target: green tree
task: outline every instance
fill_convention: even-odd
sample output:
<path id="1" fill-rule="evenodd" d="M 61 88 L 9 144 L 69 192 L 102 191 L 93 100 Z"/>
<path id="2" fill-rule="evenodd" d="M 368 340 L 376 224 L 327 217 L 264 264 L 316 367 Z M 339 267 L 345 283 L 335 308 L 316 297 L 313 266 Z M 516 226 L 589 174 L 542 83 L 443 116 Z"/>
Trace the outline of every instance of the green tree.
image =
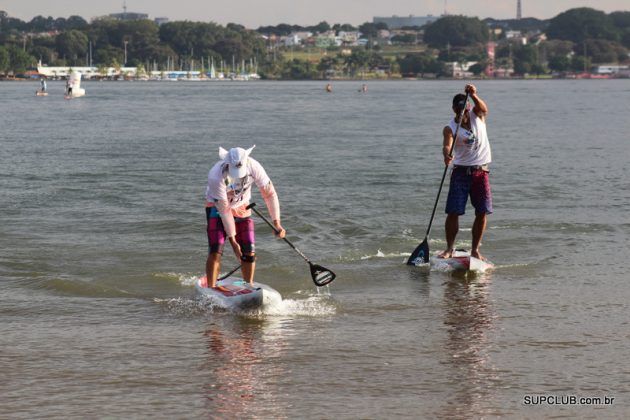
<path id="1" fill-rule="evenodd" d="M 514 65 L 515 72 L 520 74 L 529 73 L 531 72 L 533 67 L 538 64 L 538 54 L 536 46 L 531 44 L 525 45 L 520 45 L 513 51 Z"/>
<path id="2" fill-rule="evenodd" d="M 313 79 L 317 77 L 317 69 L 311 62 L 304 60 L 295 59 L 291 61 L 286 63 L 283 67 L 281 75 L 283 79 L 298 80 L 304 80 Z"/>
<path id="3" fill-rule="evenodd" d="M 331 26 L 325 21 L 323 21 L 318 24 L 314 26 L 306 28 L 310 31 L 316 33 L 324 33 L 330 30 L 331 30 Z"/>
<path id="4" fill-rule="evenodd" d="M 102 46 L 94 51 L 93 56 L 93 60 L 97 63 L 101 65 L 114 66 L 114 63 L 120 63 L 124 61 L 124 50 L 120 48 L 108 44 Z"/>
<path id="5" fill-rule="evenodd" d="M 341 31 L 346 32 L 353 32 L 358 30 L 355 26 L 345 23 L 347 24 L 334 24 L 332 28 L 337 34 Z"/>
<path id="6" fill-rule="evenodd" d="M 418 75 L 422 76 L 426 73 L 430 73 L 438 75 L 444 74 L 445 71 L 443 63 L 439 61 L 432 55 L 424 53 L 419 54 L 415 53 L 413 54 L 407 54 L 403 57 L 397 59 L 401 74 L 407 77 L 412 77 Z"/>
<path id="7" fill-rule="evenodd" d="M 550 20 L 546 33 L 549 39 L 557 39 L 568 40 L 577 43 L 582 43 L 587 39 L 604 39 L 614 41 L 618 41 L 620 36 L 619 31 L 615 26 L 612 18 L 601 11 L 586 7 L 571 9 L 562 13 Z"/>
<path id="8" fill-rule="evenodd" d="M 609 16 L 615 26 L 618 30 L 620 35 L 620 40 L 621 44 L 627 48 L 630 48 L 630 12 L 612 12 Z"/>
<path id="9" fill-rule="evenodd" d="M 356 75 L 358 72 L 365 71 L 368 67 L 371 58 L 369 52 L 363 49 L 354 49 L 352 54 L 346 57 L 344 63 L 347 68 L 348 72 L 352 75 Z"/>
<path id="10" fill-rule="evenodd" d="M 35 17 L 28 23 L 28 27 L 31 32 L 44 32 L 51 31 L 56 29 L 55 24 L 55 20 L 50 16 L 46 18 L 40 15 Z"/>
<path id="11" fill-rule="evenodd" d="M 66 20 L 65 21 L 65 27 L 63 28 L 57 28 L 60 29 L 71 30 L 73 29 L 78 30 L 82 30 L 83 31 L 88 29 L 89 28 L 89 24 L 81 17 L 76 15 L 72 15 Z"/>
<path id="12" fill-rule="evenodd" d="M 360 31 L 364 38 L 376 38 L 378 33 L 379 28 L 378 28 L 376 24 L 370 22 L 366 22 L 358 27 L 359 33 Z"/>
<path id="13" fill-rule="evenodd" d="M 0 72 L 5 73 L 9 70 L 10 66 L 10 56 L 8 51 L 4 46 L 0 46 Z"/>
<path id="14" fill-rule="evenodd" d="M 571 70 L 578 72 L 588 71 L 591 65 L 590 61 L 588 57 L 582 56 L 577 56 L 577 55 L 572 57 L 570 67 Z"/>
<path id="15" fill-rule="evenodd" d="M 571 59 L 567 56 L 557 55 L 550 58 L 548 62 L 548 67 L 552 70 L 560 72 L 564 72 L 569 70 L 571 65 Z"/>
<path id="16" fill-rule="evenodd" d="M 473 18 L 462 16 L 447 16 L 437 20 L 426 27 L 424 37 L 424 41 L 430 46 L 434 48 L 458 47 L 471 46 L 480 43 L 486 43 L 489 38 L 489 29 L 486 24 L 481 21 L 477 18 Z"/>
<path id="17" fill-rule="evenodd" d="M 469 67 L 469 71 L 476 75 L 481 75 L 485 70 L 485 66 L 481 63 L 477 63 Z"/>
<path id="18" fill-rule="evenodd" d="M 584 47 L 587 55 L 591 58 L 593 63 L 614 63 L 628 59 L 628 49 L 627 49 L 616 42 L 600 39 L 589 39 L 584 42 Z M 575 49 L 580 50 L 579 44 Z"/>
<path id="19" fill-rule="evenodd" d="M 328 72 L 333 71 L 335 72 L 338 71 L 343 63 L 343 59 L 338 56 L 327 56 L 322 57 L 320 61 L 317 66 L 317 71 L 321 72 L 322 78 L 325 78 Z"/>
<path id="20" fill-rule="evenodd" d="M 123 21 L 118 26 L 118 31 L 124 35 L 123 46 L 124 50 L 124 42 L 127 41 L 127 62 L 135 66 L 145 61 L 153 59 L 159 46 L 160 41 L 158 33 L 159 29 L 158 25 L 154 22 L 149 20 L 133 20 L 131 21 Z"/>
<path id="21" fill-rule="evenodd" d="M 404 34 L 402 35 L 396 35 L 391 38 L 392 44 L 412 45 L 417 43 L 417 36 L 414 34 Z"/>
<path id="22" fill-rule="evenodd" d="M 88 38 L 86 34 L 77 30 L 70 30 L 61 33 L 56 37 L 57 50 L 61 56 L 71 61 L 72 65 L 76 65 L 79 57 L 83 58 L 88 50 Z"/>
<path id="23" fill-rule="evenodd" d="M 10 69 L 15 73 L 23 73 L 29 68 L 34 66 L 35 62 L 34 58 L 22 49 L 22 48 L 14 46 L 10 46 L 8 51 L 10 59 Z"/>

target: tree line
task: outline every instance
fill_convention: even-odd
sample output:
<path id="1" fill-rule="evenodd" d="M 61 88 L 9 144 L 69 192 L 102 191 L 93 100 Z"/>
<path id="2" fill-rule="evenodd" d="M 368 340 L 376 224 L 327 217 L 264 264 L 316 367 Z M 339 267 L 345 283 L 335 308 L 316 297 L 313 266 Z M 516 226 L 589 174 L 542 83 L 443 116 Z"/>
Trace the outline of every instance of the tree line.
<path id="1" fill-rule="evenodd" d="M 268 78 L 295 79 L 325 78 L 334 75 L 352 77 L 378 71 L 391 75 L 416 76 L 430 74 L 439 77 L 447 74 L 445 62 L 478 62 L 471 70 L 480 74 L 488 62 L 486 47 L 488 41 L 496 41 L 496 66 L 512 67 L 517 74 L 580 71 L 598 63 L 619 63 L 627 61 L 630 47 L 630 12 L 605 13 L 591 8 L 577 8 L 568 10 L 549 20 L 526 19 L 501 21 L 460 16 L 445 16 L 422 28 L 411 28 L 389 41 L 403 45 L 416 45 L 415 52 L 406 52 L 402 49 L 394 55 L 385 54 L 384 47 L 376 41 L 380 30 L 387 29 L 386 25 L 367 22 L 356 27 L 349 24 L 329 25 L 326 21 L 307 27 L 285 24 L 260 27 L 256 31 L 232 22 L 224 26 L 211 22 L 177 21 L 159 25 L 149 20 L 121 21 L 106 17 L 87 22 L 82 17 L 57 18 L 38 16 L 27 22 L 11 17 L 5 12 L 0 12 L 0 73 L 21 73 L 41 62 L 53 66 L 81 66 L 112 67 L 129 66 L 163 70 L 170 69 L 189 70 L 196 63 L 226 63 L 255 62 L 261 75 Z M 301 58 L 291 58 L 287 50 L 270 39 L 304 30 L 313 33 L 358 31 L 369 41 L 362 47 L 342 48 L 330 47 L 317 61 Z M 540 35 L 526 43 L 506 38 L 506 31 L 511 29 Z"/>

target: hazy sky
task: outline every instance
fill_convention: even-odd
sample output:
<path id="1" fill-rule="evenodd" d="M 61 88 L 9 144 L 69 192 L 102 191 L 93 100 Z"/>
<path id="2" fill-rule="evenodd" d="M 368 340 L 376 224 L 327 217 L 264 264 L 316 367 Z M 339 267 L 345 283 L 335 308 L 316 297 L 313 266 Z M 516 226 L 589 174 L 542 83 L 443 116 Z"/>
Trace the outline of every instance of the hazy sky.
<path id="1" fill-rule="evenodd" d="M 459 14 L 469 16 L 504 18 L 515 18 L 517 0 L 322 0 L 126 0 L 127 12 L 147 13 L 151 19 L 157 17 L 167 17 L 172 20 L 211 21 L 224 25 L 230 22 L 238 23 L 250 28 L 285 23 L 304 25 L 313 25 L 325 20 L 330 24 L 339 23 L 349 23 L 355 25 L 371 21 L 373 16 L 441 15 L 446 7 L 449 14 Z M 57 17 L 82 16 L 88 21 L 94 17 L 122 11 L 124 0 L 0 0 L 0 10 L 4 10 L 11 16 L 27 21 L 38 15 Z M 630 11 L 630 0 L 521 0 L 523 17 L 550 18 L 566 10 L 577 7 L 591 7 L 608 13 L 619 10 Z"/>

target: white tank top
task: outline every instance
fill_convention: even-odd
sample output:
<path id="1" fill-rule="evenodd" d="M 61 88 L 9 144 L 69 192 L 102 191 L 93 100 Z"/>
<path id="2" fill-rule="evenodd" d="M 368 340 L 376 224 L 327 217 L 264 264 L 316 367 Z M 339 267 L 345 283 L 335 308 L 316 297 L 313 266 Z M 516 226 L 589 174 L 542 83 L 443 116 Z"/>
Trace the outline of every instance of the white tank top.
<path id="1" fill-rule="evenodd" d="M 468 130 L 463 127 L 459 129 L 455 143 L 453 155 L 453 164 L 460 166 L 473 166 L 489 164 L 491 161 L 491 151 L 486 129 L 486 123 L 471 110 L 469 113 L 471 122 L 471 130 Z M 450 128 L 454 136 L 457 129 L 457 124 L 454 117 L 449 124 Z"/>

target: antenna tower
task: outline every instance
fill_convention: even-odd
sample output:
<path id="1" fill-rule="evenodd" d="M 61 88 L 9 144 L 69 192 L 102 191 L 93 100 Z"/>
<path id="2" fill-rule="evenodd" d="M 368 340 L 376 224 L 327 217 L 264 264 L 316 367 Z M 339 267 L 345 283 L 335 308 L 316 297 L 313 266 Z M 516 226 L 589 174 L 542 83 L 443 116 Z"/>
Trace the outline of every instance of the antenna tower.
<path id="1" fill-rule="evenodd" d="M 447 16 L 448 14 L 447 1 L 449 0 L 444 0 L 444 16 Z"/>
<path id="2" fill-rule="evenodd" d="M 521 0 L 517 0 L 517 10 L 516 19 L 519 20 L 522 18 Z"/>

